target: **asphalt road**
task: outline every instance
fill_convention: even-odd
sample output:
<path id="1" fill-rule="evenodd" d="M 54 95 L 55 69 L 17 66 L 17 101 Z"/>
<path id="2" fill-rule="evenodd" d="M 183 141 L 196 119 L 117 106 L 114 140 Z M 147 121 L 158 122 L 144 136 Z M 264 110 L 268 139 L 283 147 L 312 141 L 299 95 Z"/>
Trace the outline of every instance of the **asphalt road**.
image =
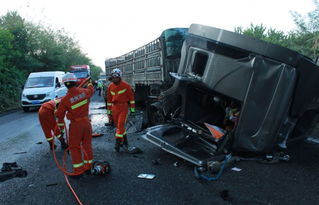
<path id="1" fill-rule="evenodd" d="M 105 106 L 101 97 L 95 95 L 92 100 L 90 114 L 94 132 L 104 133 L 103 137 L 93 138 L 94 160 L 105 160 L 111 163 L 111 175 L 101 177 L 93 176 L 86 176 L 79 180 L 70 179 L 71 183 L 83 204 L 319 204 L 318 190 L 319 177 L 319 144 L 303 141 L 289 146 L 290 161 L 271 165 L 258 163 L 253 161 L 241 161 L 236 165 L 241 171 L 226 170 L 218 181 L 211 181 L 199 180 L 194 177 L 192 165 L 159 149 L 141 138 L 141 133 L 132 133 L 135 128 L 131 126 L 128 137 L 130 144 L 141 148 L 144 153 L 132 155 L 125 153 L 116 153 L 113 148 L 114 144 L 114 130 L 104 126 L 107 121 L 105 114 L 105 109 L 99 109 Z M 0 117 L 0 162 L 16 162 L 29 172 L 26 178 L 15 178 L 0 183 L 0 204 L 76 204 L 73 196 L 66 185 L 62 174 L 55 165 L 39 124 L 36 111 L 25 113 L 20 111 Z M 141 179 L 136 176 L 142 173 L 149 173 L 157 175 L 153 180 Z M 58 158 L 62 159 L 62 152 L 59 146 L 56 151 Z M 221 197 L 221 193 L 229 193 L 225 200 Z M 158 160 L 160 164 L 154 165 L 151 160 Z M 141 119 L 136 119 L 134 125 L 141 123 Z M 134 118 L 130 117 L 129 122 Z"/>

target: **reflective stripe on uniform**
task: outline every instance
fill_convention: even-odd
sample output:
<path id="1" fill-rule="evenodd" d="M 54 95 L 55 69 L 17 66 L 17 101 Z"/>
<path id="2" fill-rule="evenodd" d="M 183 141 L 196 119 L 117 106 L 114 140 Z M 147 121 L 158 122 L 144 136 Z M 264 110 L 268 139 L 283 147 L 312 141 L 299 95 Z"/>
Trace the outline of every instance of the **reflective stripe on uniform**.
<path id="1" fill-rule="evenodd" d="M 135 112 L 135 108 L 130 108 L 131 112 Z"/>
<path id="2" fill-rule="evenodd" d="M 84 160 L 85 165 L 86 164 L 90 164 L 93 163 L 93 160 Z"/>
<path id="3" fill-rule="evenodd" d="M 123 135 L 121 134 L 117 134 L 117 132 L 115 136 L 118 137 L 124 138 L 123 137 Z"/>
<path id="4" fill-rule="evenodd" d="M 116 95 L 114 94 L 116 93 L 111 91 L 111 95 Z"/>
<path id="5" fill-rule="evenodd" d="M 61 134 L 60 134 L 56 136 L 58 139 L 61 137 Z"/>
<path id="6" fill-rule="evenodd" d="M 112 106 L 114 104 L 110 103 L 107 103 L 107 106 Z"/>
<path id="7" fill-rule="evenodd" d="M 118 94 L 122 94 L 126 92 L 127 89 L 123 89 L 123 90 L 118 91 Z"/>
<path id="8" fill-rule="evenodd" d="M 107 110 L 107 114 L 111 115 L 109 114 L 111 114 L 111 110 Z"/>
<path id="9" fill-rule="evenodd" d="M 130 104 L 135 104 L 135 101 L 130 101 Z"/>
<path id="10" fill-rule="evenodd" d="M 47 141 L 52 141 L 53 139 L 53 137 L 49 138 L 47 138 Z"/>
<path id="11" fill-rule="evenodd" d="M 86 86 L 92 85 L 93 87 L 93 85 L 94 84 L 90 83 Z"/>
<path id="12" fill-rule="evenodd" d="M 83 163 L 73 164 L 73 168 L 78 168 L 85 165 L 83 164 L 85 163 L 81 162 Z"/>
<path id="13" fill-rule="evenodd" d="M 72 110 L 84 105 L 87 104 L 88 100 L 86 99 L 76 104 L 71 106 L 71 108 Z"/>
<path id="14" fill-rule="evenodd" d="M 58 126 L 64 126 L 64 123 L 58 123 Z"/>

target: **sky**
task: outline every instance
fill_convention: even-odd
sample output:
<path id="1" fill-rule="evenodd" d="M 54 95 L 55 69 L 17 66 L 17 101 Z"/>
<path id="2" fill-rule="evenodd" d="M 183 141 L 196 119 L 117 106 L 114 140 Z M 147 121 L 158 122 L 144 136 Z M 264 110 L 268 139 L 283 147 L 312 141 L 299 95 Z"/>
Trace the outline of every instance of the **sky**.
<path id="1" fill-rule="evenodd" d="M 104 69 L 104 62 L 106 58 L 116 57 L 144 45 L 160 36 L 162 31 L 169 28 L 180 27 L 188 27 L 193 23 L 201 24 L 227 30 L 233 31 L 237 26 L 248 27 L 251 23 L 261 25 L 262 24 L 268 28 L 274 28 L 282 31 L 287 32 L 296 28 L 290 13 L 290 11 L 296 11 L 304 16 L 315 8 L 313 0 L 160 0 L 85 0 L 2 0 L 0 4 L 0 15 L 4 15 L 9 11 L 17 11 L 21 16 L 27 20 L 57 29 L 63 29 L 74 39 L 78 41 L 82 50 L 92 60 L 94 64 Z"/>

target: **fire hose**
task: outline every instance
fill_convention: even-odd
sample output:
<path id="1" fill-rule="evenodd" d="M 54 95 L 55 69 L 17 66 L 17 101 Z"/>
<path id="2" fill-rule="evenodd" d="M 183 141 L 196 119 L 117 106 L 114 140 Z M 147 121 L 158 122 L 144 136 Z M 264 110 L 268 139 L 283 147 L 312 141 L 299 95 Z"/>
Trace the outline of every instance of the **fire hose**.
<path id="1" fill-rule="evenodd" d="M 67 177 L 68 176 L 75 176 L 75 174 L 71 172 L 68 172 L 66 168 L 66 157 L 68 153 L 69 147 L 68 148 L 64 150 L 63 161 L 63 166 L 61 166 L 57 159 L 55 152 L 54 145 L 54 139 L 53 137 L 52 149 L 53 157 L 56 164 L 58 168 L 59 169 L 63 172 L 66 183 L 68 187 L 72 193 L 75 199 L 79 205 L 81 205 L 83 204 L 77 195 L 70 183 Z M 82 87 L 92 78 L 88 78 L 82 82 L 78 87 Z M 67 144 L 68 142 L 68 134 L 67 129 L 65 124 L 64 125 L 65 129 L 65 133 L 67 140 Z M 82 150 L 85 156 L 86 155 L 87 155 L 84 150 Z M 84 172 L 84 171 L 80 173 L 81 174 L 85 173 Z M 62 135 L 61 137 L 63 137 Z"/>
<path id="2" fill-rule="evenodd" d="M 75 199 L 79 205 L 83 205 L 83 204 L 80 200 L 70 183 L 67 177 L 68 176 L 74 176 L 75 174 L 66 170 L 66 158 L 69 148 L 68 146 L 68 148 L 64 150 L 63 161 L 63 168 L 58 161 L 55 153 L 54 144 L 54 139 L 53 137 L 52 149 L 53 157 L 56 164 L 58 168 L 59 169 L 63 172 L 66 183 L 68 187 L 73 195 Z M 65 132 L 67 140 L 68 143 L 68 133 L 66 127 L 65 128 L 66 132 Z M 81 174 L 85 172 L 83 170 L 83 172 Z M 85 151 L 84 154 L 86 155 Z M 61 137 L 63 137 L 62 135 Z"/>

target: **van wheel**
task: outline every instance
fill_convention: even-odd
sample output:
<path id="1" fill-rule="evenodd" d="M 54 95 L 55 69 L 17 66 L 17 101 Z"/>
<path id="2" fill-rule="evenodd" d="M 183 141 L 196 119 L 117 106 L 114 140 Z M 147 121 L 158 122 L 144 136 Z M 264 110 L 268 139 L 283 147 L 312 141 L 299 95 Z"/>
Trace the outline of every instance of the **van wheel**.
<path id="1" fill-rule="evenodd" d="M 29 107 L 22 107 L 24 112 L 28 112 L 29 111 Z"/>

